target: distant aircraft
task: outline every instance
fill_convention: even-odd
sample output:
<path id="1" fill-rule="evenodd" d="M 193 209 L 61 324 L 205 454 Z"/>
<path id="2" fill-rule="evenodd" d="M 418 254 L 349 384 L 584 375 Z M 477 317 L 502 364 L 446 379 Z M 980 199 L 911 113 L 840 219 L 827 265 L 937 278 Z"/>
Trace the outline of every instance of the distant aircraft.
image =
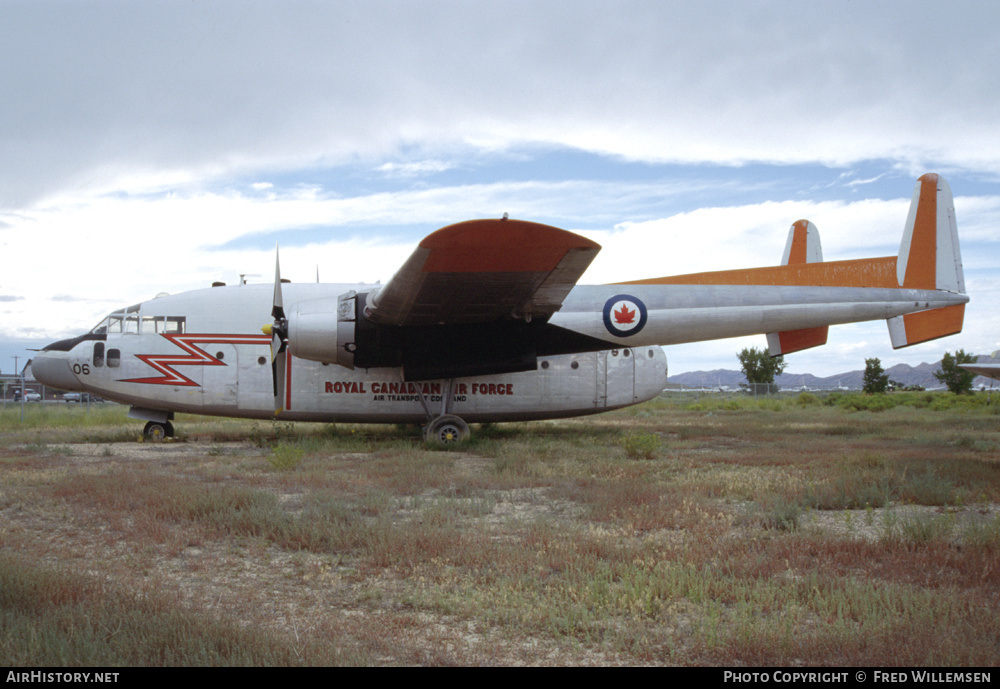
<path id="1" fill-rule="evenodd" d="M 595 286 L 575 285 L 601 247 L 588 239 L 554 227 L 507 218 L 466 221 L 429 234 L 386 285 L 285 284 L 276 259 L 275 285 L 221 286 L 156 298 L 115 311 L 85 335 L 50 344 L 32 360 L 35 378 L 62 390 L 87 391 L 131 406 L 127 416 L 148 421 L 144 433 L 155 440 L 174 433 L 171 422 L 177 412 L 239 417 L 331 422 L 422 423 L 428 440 L 447 443 L 469 436 L 467 423 L 557 418 L 591 414 L 639 403 L 659 395 L 668 377 L 663 345 L 765 333 L 773 356 L 825 344 L 828 325 L 886 318 L 893 347 L 898 348 L 961 332 L 966 297 L 951 190 L 943 179 L 928 173 L 917 182 L 898 256 L 823 263 L 816 228 L 806 220 L 792 224 L 781 266 L 704 273 Z"/>
<path id="2" fill-rule="evenodd" d="M 984 376 L 993 379 L 1000 380 L 1000 363 L 975 363 L 973 364 L 959 364 L 960 367 L 970 371 L 979 376 Z M 1000 358 L 1000 350 L 992 353 L 991 358 L 997 359 Z"/>

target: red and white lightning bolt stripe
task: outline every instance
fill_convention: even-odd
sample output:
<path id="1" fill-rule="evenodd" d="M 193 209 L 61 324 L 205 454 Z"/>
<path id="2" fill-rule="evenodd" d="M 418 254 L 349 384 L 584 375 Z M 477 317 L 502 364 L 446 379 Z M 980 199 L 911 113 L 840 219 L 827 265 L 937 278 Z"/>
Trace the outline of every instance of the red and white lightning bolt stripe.
<path id="1" fill-rule="evenodd" d="M 271 338 L 265 335 L 213 334 L 190 334 L 166 333 L 161 335 L 188 354 L 140 354 L 135 356 L 162 374 L 162 377 L 152 377 L 128 379 L 120 382 L 129 382 L 146 384 L 199 387 L 197 383 L 177 371 L 174 367 L 185 366 L 226 366 L 227 364 L 196 346 L 196 344 L 265 345 L 270 345 Z"/>

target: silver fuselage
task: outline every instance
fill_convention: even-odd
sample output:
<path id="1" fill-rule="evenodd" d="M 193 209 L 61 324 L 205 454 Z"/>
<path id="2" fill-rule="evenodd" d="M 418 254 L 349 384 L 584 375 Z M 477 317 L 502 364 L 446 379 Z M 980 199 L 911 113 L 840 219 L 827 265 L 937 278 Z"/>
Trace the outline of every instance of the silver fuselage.
<path id="1" fill-rule="evenodd" d="M 356 369 L 289 356 L 289 384 L 281 419 L 338 422 L 419 422 L 445 410 L 472 422 L 557 418 L 595 413 L 635 404 L 655 397 L 665 387 L 667 371 L 663 345 L 880 319 L 967 302 L 967 296 L 938 290 L 829 287 L 694 285 L 608 285 L 574 287 L 549 324 L 607 345 L 602 349 L 540 356 L 535 371 L 405 383 L 401 368 Z M 33 371 L 39 381 L 62 389 L 87 391 L 140 409 L 257 418 L 275 416 L 270 339 L 259 330 L 270 319 L 271 285 L 243 285 L 199 290 L 153 299 L 110 315 L 94 332 L 62 351 L 48 349 L 34 358 Z M 299 302 L 338 298 L 342 293 L 378 290 L 374 285 L 286 284 L 283 289 L 289 309 Z M 441 408 L 450 396 L 451 408 Z"/>

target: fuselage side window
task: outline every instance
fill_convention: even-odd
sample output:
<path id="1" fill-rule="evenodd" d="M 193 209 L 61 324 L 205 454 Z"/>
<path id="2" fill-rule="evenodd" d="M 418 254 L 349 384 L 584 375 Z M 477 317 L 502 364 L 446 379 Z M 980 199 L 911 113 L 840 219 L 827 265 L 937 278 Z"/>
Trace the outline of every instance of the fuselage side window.
<path id="1" fill-rule="evenodd" d="M 182 334 L 186 332 L 186 317 L 168 317 L 165 318 L 165 332 L 172 333 Z"/>
<path id="2" fill-rule="evenodd" d="M 93 365 L 96 367 L 103 367 L 105 362 L 105 344 L 102 342 L 95 342 L 94 346 L 93 361 Z"/>
<path id="3" fill-rule="evenodd" d="M 121 357 L 121 353 L 120 349 L 115 348 L 109 349 L 107 351 L 106 361 L 109 368 L 116 368 L 120 366 Z"/>

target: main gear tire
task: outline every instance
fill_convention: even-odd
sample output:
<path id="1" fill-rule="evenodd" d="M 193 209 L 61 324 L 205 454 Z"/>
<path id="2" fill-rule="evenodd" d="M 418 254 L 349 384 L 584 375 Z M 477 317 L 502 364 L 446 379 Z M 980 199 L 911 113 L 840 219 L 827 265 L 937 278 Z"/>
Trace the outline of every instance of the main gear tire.
<path id="1" fill-rule="evenodd" d="M 146 441 L 158 443 L 174 435 L 174 430 L 171 422 L 162 422 L 150 421 L 144 426 L 143 436 Z"/>
<path id="2" fill-rule="evenodd" d="M 470 431 L 468 425 L 458 416 L 447 414 L 438 417 L 428 423 L 424 430 L 424 438 L 426 442 L 440 446 L 445 446 L 463 442 L 470 437 Z"/>

